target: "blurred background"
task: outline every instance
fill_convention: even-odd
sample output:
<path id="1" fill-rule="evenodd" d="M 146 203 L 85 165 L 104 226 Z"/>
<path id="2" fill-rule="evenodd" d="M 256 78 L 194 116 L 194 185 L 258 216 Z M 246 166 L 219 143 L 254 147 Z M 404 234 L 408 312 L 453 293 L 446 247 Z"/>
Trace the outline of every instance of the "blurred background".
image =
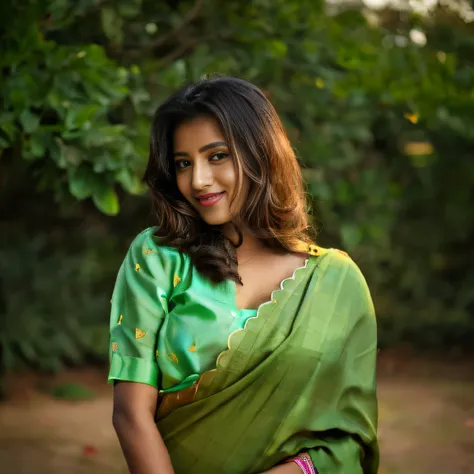
<path id="1" fill-rule="evenodd" d="M 1 35 L 0 184 L 0 471 L 6 474 L 127 473 L 111 424 L 111 388 L 106 385 L 109 302 L 116 273 L 130 241 L 142 228 L 155 223 L 141 178 L 147 158 L 151 116 L 156 106 L 181 84 L 214 72 L 241 77 L 261 86 L 279 112 L 302 165 L 321 245 L 345 249 L 365 272 L 378 312 L 380 357 L 379 368 L 381 474 L 474 473 L 474 17 L 471 2 L 445 1 L 197 0 L 4 0 L 0 8 Z"/>

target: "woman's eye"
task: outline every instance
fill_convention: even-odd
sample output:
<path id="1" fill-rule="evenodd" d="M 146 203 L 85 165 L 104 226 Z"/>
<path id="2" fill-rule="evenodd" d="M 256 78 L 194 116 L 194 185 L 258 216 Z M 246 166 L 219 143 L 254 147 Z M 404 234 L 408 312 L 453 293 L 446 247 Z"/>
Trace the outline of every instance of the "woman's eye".
<path id="1" fill-rule="evenodd" d="M 229 156 L 228 154 L 223 152 L 221 152 L 213 154 L 210 158 L 213 161 L 219 161 Z"/>
<path id="2" fill-rule="evenodd" d="M 183 169 L 189 166 L 190 166 L 190 162 L 186 160 L 178 160 L 180 161 L 175 161 L 175 164 L 176 168 L 181 169 Z"/>

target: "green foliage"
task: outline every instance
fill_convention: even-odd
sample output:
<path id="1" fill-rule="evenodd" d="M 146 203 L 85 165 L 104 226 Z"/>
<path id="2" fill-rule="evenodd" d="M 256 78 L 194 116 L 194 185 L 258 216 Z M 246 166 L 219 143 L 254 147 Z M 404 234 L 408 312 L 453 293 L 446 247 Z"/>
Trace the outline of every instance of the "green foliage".
<path id="1" fill-rule="evenodd" d="M 65 364 L 73 365 L 106 359 L 108 347 L 108 317 L 110 295 L 116 269 L 117 241 L 111 237 L 104 239 L 92 231 L 85 233 L 69 232 L 63 229 L 55 229 L 53 233 L 27 234 L 21 237 L 16 233 L 3 229 L 1 240 L 0 261 L 2 316 L 0 320 L 0 348 L 3 355 L 2 368 L 8 370 L 30 367 L 47 371 L 57 371 Z"/>
<path id="2" fill-rule="evenodd" d="M 143 194 L 140 178 L 146 161 L 151 115 L 158 104 L 182 83 L 215 72 L 246 78 L 262 87 L 282 117 L 303 168 L 320 234 L 320 244 L 345 247 L 366 273 L 378 308 L 381 346 L 410 341 L 422 347 L 468 347 L 474 335 L 474 276 L 470 270 L 474 262 L 471 243 L 474 236 L 474 164 L 471 157 L 474 144 L 473 86 L 474 29 L 440 8 L 428 18 L 382 11 L 376 26 L 359 11 L 330 9 L 320 0 L 234 0 L 218 3 L 214 0 L 179 1 L 117 0 L 110 2 L 59 0 L 8 2 L 3 17 L 12 19 L 4 30 L 5 53 L 0 60 L 4 75 L 0 116 L 0 149 L 3 158 L 27 162 L 40 190 L 52 190 L 59 203 L 90 199 L 103 214 L 117 215 L 121 193 Z M 85 268 L 93 259 L 64 254 L 67 246 L 43 260 L 38 240 L 27 238 L 4 251 L 5 282 L 18 281 L 12 255 L 22 262 L 31 254 L 26 268 L 33 274 L 30 299 L 8 292 L 7 329 L 22 320 L 29 344 L 14 342 L 14 352 L 29 364 L 39 360 L 43 367 L 55 367 L 62 360 L 81 362 L 96 350 L 77 336 L 91 330 L 92 341 L 107 323 L 105 299 L 122 254 L 108 255 L 112 263 L 100 285 Z M 61 327 L 67 341 L 44 347 L 53 322 Z M 416 28 L 427 36 L 426 46 L 413 42 L 410 36 Z M 79 252 L 97 252 L 97 241 L 83 248 Z M 105 256 L 98 251 L 95 262 L 102 262 Z M 12 345 L 2 333 L 5 348 Z M 13 329 L 9 341 L 19 332 Z"/>
<path id="3" fill-rule="evenodd" d="M 73 383 L 65 383 L 54 386 L 47 391 L 55 398 L 67 400 L 76 401 L 89 400 L 95 397 L 95 393 L 94 391 L 80 385 Z"/>
<path id="4" fill-rule="evenodd" d="M 0 147 L 4 149 L 13 148 L 26 160 L 31 162 L 40 177 L 38 183 L 40 189 L 53 189 L 59 199 L 68 191 L 79 200 L 91 197 L 102 212 L 114 215 L 120 210 L 113 186 L 120 184 L 129 192 L 140 193 L 144 189 L 135 182 L 132 186 L 123 179 L 124 173 L 133 173 L 140 165 L 134 141 L 134 133 L 122 123 L 123 105 L 128 102 L 132 113 L 136 112 L 148 97 L 142 86 L 138 68 L 125 68 L 108 57 L 102 45 L 55 41 L 55 36 L 61 36 L 79 12 L 96 2 L 81 2 L 74 7 L 67 2 L 45 2 L 47 7 L 38 7 L 36 2 L 11 3 L 5 14 L 12 20 L 4 34 L 4 41 L 8 46 L 6 54 L 0 59 L 2 70 L 7 72 L 2 85 L 3 108 L 0 112 Z"/>

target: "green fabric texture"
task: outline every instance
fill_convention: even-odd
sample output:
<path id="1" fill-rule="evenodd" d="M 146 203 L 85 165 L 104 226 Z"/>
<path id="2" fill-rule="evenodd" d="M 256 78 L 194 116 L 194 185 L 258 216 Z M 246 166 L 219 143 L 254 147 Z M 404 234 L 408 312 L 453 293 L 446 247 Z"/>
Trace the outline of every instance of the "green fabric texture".
<path id="1" fill-rule="evenodd" d="M 217 355 L 226 349 L 229 335 L 234 331 L 243 327 L 248 318 L 256 315 L 256 309 L 238 309 L 235 305 L 235 283 L 229 281 L 215 286 L 194 270 L 188 256 L 180 253 L 175 249 L 158 245 L 153 235 L 155 228 L 148 228 L 136 237 L 130 248 L 119 271 L 112 298 L 111 321 L 111 365 L 109 373 L 109 382 L 114 380 L 133 381 L 149 384 L 159 389 L 161 393 L 177 391 L 190 386 L 207 370 L 215 368 Z"/>
<path id="2" fill-rule="evenodd" d="M 373 305 L 364 277 L 351 259 L 338 251 L 319 248 L 319 255 L 310 257 L 305 267 L 296 270 L 294 276 L 284 281 L 280 290 L 274 292 L 271 301 L 260 306 L 256 317 L 247 318 L 244 330 L 234 330 L 224 348 L 215 347 L 213 369 L 202 376 L 194 401 L 175 410 L 157 423 L 177 474 L 245 474 L 260 473 L 302 451 L 308 452 L 320 474 L 376 474 L 378 467 L 378 448 L 376 435 L 377 409 L 375 378 L 376 354 L 376 323 Z M 119 285 L 120 290 L 114 292 L 115 303 L 122 312 L 112 314 L 110 343 L 118 342 L 118 348 L 113 348 L 110 380 L 119 379 L 148 383 L 154 376 L 153 364 L 158 365 L 154 352 L 158 331 L 186 298 L 197 299 L 195 311 L 210 298 L 213 305 L 220 302 L 227 309 L 231 298 L 235 298 L 235 289 L 230 282 L 215 286 L 196 274 L 186 256 L 168 248 L 154 248 L 160 259 L 161 275 L 155 275 L 143 255 L 153 240 L 151 233 L 144 233 L 135 241 L 119 273 L 118 281 L 126 275 L 127 285 Z M 127 310 L 148 322 L 140 328 L 147 334 L 137 339 L 134 324 L 125 327 Z M 179 289 L 195 287 L 184 282 L 188 278 L 199 278 L 198 295 Z M 136 281 L 143 268 L 155 276 L 152 280 Z M 164 309 L 157 312 L 156 305 L 163 292 L 168 297 L 159 305 Z M 222 332 L 228 334 L 234 323 L 231 319 Z M 199 348 L 199 341 L 186 340 L 182 347 L 195 343 Z M 174 287 L 176 272 L 184 278 Z M 128 358 L 142 360 L 147 362 L 128 362 Z M 137 261 L 142 262 L 138 272 L 134 267 Z M 155 316 L 152 322 L 146 312 Z M 136 295 L 140 295 L 138 309 Z M 113 362 L 118 357 L 123 363 Z M 148 274 L 144 270 L 140 279 Z M 181 327 L 186 327 L 182 318 Z"/>

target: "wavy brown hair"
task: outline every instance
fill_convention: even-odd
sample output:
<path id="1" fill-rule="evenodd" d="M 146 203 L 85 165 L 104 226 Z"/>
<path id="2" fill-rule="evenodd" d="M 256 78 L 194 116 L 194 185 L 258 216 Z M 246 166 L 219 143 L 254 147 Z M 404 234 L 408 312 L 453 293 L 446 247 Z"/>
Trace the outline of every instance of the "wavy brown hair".
<path id="1" fill-rule="evenodd" d="M 197 212 L 178 190 L 173 155 L 173 139 L 175 128 L 182 123 L 202 115 L 213 116 L 220 125 L 227 142 L 238 178 L 236 197 L 241 189 L 244 175 L 249 183 L 248 197 L 238 212 L 232 214 L 234 224 L 242 242 L 242 228 L 261 239 L 266 246 L 278 250 L 292 252 L 303 251 L 311 241 L 308 234 L 309 227 L 303 183 L 299 165 L 281 122 L 273 106 L 259 88 L 246 81 L 230 77 L 212 77 L 183 87 L 165 101 L 157 110 L 152 123 L 149 160 L 144 178 L 152 193 L 153 205 L 158 221 L 156 234 L 162 244 L 176 248 L 188 254 L 197 270 L 213 282 L 221 282 L 227 279 L 241 282 L 237 269 L 235 245 L 225 237 L 220 226 L 211 226 L 204 222 Z"/>

